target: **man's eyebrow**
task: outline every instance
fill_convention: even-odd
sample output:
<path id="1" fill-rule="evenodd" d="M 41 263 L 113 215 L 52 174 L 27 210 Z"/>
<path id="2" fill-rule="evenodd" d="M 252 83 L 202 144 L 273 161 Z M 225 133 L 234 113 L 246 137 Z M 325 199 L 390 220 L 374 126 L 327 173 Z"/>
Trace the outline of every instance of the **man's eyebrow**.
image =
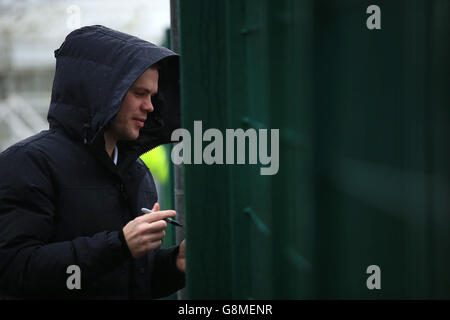
<path id="1" fill-rule="evenodd" d="M 147 88 L 139 86 L 134 86 L 130 89 L 135 90 L 140 90 L 144 91 L 148 93 L 151 93 L 153 92 Z M 155 93 L 153 93 L 153 94 L 157 94 Z"/>

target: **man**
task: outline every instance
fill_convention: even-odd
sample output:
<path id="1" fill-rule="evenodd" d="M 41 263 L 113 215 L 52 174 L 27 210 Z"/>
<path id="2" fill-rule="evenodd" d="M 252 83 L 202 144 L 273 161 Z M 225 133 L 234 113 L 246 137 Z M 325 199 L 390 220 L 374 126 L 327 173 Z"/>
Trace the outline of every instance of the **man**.
<path id="1" fill-rule="evenodd" d="M 3 297 L 42 298 L 133 299 L 160 298 L 171 294 L 184 286 L 185 256 L 185 243 L 169 249 L 160 249 L 166 226 L 165 218 L 175 216 L 172 210 L 159 211 L 155 186 L 150 173 L 138 156 L 161 144 L 170 142 L 171 131 L 179 127 L 180 116 L 179 103 L 178 58 L 173 52 L 132 36 L 100 26 L 89 26 L 73 31 L 55 53 L 57 63 L 48 118 L 49 129 L 13 145 L 0 155 L 0 292 Z M 72 270 L 79 270 L 81 282 L 77 289 L 71 283 Z M 139 210 L 144 207 L 152 208 L 154 213 L 142 215 Z"/>

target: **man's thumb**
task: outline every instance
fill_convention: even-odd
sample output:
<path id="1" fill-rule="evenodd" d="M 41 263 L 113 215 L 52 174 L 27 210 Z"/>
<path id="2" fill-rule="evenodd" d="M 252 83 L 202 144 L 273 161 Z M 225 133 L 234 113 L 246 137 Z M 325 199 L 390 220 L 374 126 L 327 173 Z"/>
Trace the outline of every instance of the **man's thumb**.
<path id="1" fill-rule="evenodd" d="M 160 210 L 160 207 L 158 202 L 156 202 L 153 207 L 152 211 L 155 212 Z"/>

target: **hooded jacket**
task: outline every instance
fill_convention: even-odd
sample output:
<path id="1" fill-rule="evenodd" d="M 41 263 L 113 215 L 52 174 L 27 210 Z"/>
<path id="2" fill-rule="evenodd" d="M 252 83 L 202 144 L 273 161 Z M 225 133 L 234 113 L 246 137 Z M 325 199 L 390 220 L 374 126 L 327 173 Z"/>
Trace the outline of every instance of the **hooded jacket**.
<path id="1" fill-rule="evenodd" d="M 10 147 L 0 154 L 0 294 L 4 297 L 36 298 L 142 299 L 166 296 L 184 287 L 184 274 L 178 271 L 175 264 L 178 247 L 154 250 L 138 260 L 132 258 L 121 233 L 124 226 L 138 215 L 141 207 L 151 207 L 158 199 L 153 179 L 148 169 L 138 157 L 145 152 L 161 144 L 169 143 L 171 133 L 180 123 L 178 56 L 173 52 L 132 36 L 100 26 L 88 26 L 71 32 L 59 49 L 55 50 L 56 68 L 48 117 L 49 128 Z M 116 166 L 105 150 L 104 132 L 118 111 L 129 88 L 142 73 L 157 62 L 159 67 L 158 94 L 153 99 L 154 111 L 149 114 L 137 140 L 118 142 L 119 158 Z M 74 270 L 72 266 L 80 267 L 81 288 L 69 289 Z"/>

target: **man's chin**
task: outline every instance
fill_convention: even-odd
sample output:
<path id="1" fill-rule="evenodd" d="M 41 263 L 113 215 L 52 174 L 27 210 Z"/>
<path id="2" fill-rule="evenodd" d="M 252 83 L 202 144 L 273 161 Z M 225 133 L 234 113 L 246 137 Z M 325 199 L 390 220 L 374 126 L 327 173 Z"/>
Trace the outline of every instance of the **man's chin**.
<path id="1" fill-rule="evenodd" d="M 130 134 L 124 135 L 118 140 L 125 141 L 133 141 L 138 139 L 139 135 L 139 133 L 135 134 Z"/>
<path id="2" fill-rule="evenodd" d="M 139 133 L 138 135 L 131 136 L 126 140 L 130 141 L 133 141 L 138 139 L 139 137 Z"/>

